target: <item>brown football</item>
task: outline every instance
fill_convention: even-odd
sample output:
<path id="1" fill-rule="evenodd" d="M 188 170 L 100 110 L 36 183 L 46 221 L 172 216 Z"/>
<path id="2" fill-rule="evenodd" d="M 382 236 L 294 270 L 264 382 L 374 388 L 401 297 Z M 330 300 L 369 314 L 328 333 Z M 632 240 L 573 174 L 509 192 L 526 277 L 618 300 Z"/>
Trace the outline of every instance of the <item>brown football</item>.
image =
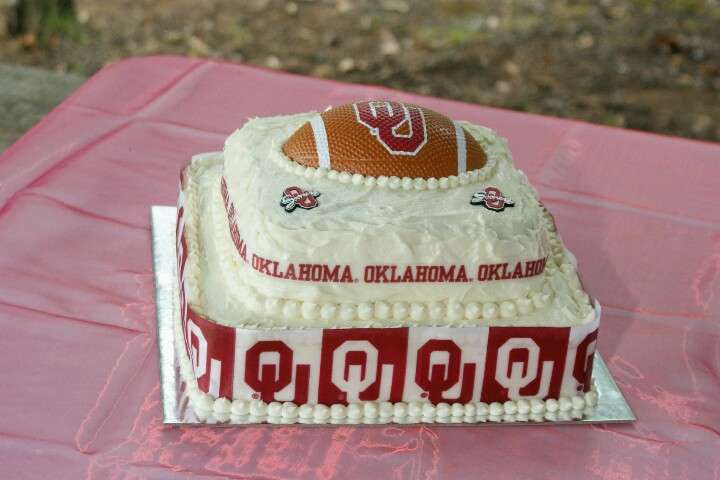
<path id="1" fill-rule="evenodd" d="M 462 127 L 447 117 L 431 110 L 411 104 L 388 101 L 364 101 L 340 106 L 325 111 L 300 127 L 284 144 L 283 151 L 288 157 L 302 165 L 363 174 L 376 177 L 391 176 L 429 179 L 445 177 L 481 168 L 485 164 L 487 157 L 478 142 Z"/>

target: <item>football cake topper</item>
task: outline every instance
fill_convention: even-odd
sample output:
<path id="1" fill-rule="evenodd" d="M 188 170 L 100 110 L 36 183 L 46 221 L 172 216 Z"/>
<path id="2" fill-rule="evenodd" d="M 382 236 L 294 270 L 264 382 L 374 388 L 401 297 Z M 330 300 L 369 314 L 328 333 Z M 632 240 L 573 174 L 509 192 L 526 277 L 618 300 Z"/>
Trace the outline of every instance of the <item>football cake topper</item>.
<path id="1" fill-rule="evenodd" d="M 470 203 L 473 205 L 484 205 L 487 209 L 498 212 L 502 211 L 507 207 L 513 207 L 515 202 L 502 194 L 500 190 L 491 186 L 489 186 L 482 192 L 475 193 L 471 199 Z"/>
<path id="2" fill-rule="evenodd" d="M 283 190 L 280 205 L 284 207 L 286 212 L 293 212 L 297 206 L 298 207 L 308 210 L 318 206 L 317 196 L 318 197 L 322 194 L 316 190 L 306 191 L 294 185 Z"/>
<path id="3" fill-rule="evenodd" d="M 358 102 L 339 106 L 325 111 L 300 127 L 283 145 L 283 153 L 294 161 L 307 167 L 321 168 L 376 177 L 442 178 L 480 169 L 485 165 L 487 158 L 478 141 L 458 123 L 443 115 L 425 108 L 401 102 L 379 101 Z"/>

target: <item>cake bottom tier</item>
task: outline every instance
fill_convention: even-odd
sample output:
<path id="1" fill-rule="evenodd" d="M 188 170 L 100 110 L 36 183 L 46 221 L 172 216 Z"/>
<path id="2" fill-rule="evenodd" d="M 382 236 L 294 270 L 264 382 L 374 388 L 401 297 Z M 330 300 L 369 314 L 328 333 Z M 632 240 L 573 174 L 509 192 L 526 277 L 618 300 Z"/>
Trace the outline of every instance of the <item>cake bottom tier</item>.
<path id="1" fill-rule="evenodd" d="M 593 362 L 600 318 L 600 306 L 593 300 L 594 318 L 589 324 L 562 327 L 540 326 L 429 326 L 326 328 L 284 328 L 280 329 L 225 326 L 211 321 L 194 311 L 186 298 L 186 274 L 187 250 L 183 234 L 182 209 L 178 211 L 178 306 L 176 334 L 183 373 L 190 386 L 191 395 L 198 407 L 224 413 L 249 414 L 257 416 L 280 413 L 288 418 L 367 418 L 388 413 L 429 416 L 438 416 L 487 411 L 491 415 L 539 413 L 553 410 L 580 410 L 598 399 L 591 386 Z"/>
<path id="2" fill-rule="evenodd" d="M 506 326 L 432 327 L 273 329 L 235 328 L 211 322 L 195 312 L 185 301 L 182 285 L 176 284 L 178 295 L 175 334 L 182 373 L 195 408 L 220 414 L 248 415 L 254 418 L 278 418 L 287 423 L 330 420 L 366 423 L 389 417 L 400 419 L 420 418 L 424 421 L 465 418 L 475 421 L 552 420 L 573 414 L 566 420 L 581 417 L 584 407 L 597 404 L 597 395 L 590 385 L 600 317 L 600 306 L 595 302 L 595 321 L 584 325 L 563 327 L 510 327 Z"/>
<path id="3" fill-rule="evenodd" d="M 598 323 L 565 328 L 485 327 L 458 329 L 446 327 L 279 330 L 274 331 L 239 329 L 217 325 L 197 315 L 190 309 L 183 309 L 187 315 L 177 315 L 175 336 L 180 357 L 181 370 L 195 408 L 218 413 L 279 418 L 286 422 L 309 420 L 371 420 L 386 417 L 435 419 L 463 417 L 483 421 L 552 420 L 564 416 L 581 417 L 583 409 L 597 404 L 597 395 L 590 382 Z"/>
<path id="4" fill-rule="evenodd" d="M 183 342 L 181 348 L 191 363 L 194 377 L 201 392 L 224 398 L 333 405 L 370 401 L 450 403 L 494 402 L 571 397 L 589 391 L 599 320 L 586 325 L 571 327 L 427 327 L 258 330 L 227 327 L 208 321 L 185 306 L 178 333 Z"/>

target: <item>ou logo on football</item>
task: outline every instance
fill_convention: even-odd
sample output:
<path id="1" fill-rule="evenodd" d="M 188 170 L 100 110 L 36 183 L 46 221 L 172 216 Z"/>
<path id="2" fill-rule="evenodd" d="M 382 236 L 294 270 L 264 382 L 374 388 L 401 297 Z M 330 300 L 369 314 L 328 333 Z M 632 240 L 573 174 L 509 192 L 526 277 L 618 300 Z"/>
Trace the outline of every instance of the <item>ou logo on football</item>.
<path id="1" fill-rule="evenodd" d="M 543 361 L 540 384 L 536 394 L 522 395 L 519 390 L 527 386 L 537 378 L 539 367 L 539 360 L 540 348 L 531 338 L 514 338 L 507 341 L 498 351 L 495 379 L 499 384 L 508 389 L 508 397 L 512 400 L 517 400 L 525 398 L 545 398 L 549 392 L 552 372 L 554 361 Z M 521 349 L 527 350 L 528 354 L 527 362 L 513 362 L 510 366 L 510 357 L 512 350 Z"/>
<path id="2" fill-rule="evenodd" d="M 416 155 L 427 142 L 427 133 L 426 124 L 423 112 L 418 107 L 406 105 L 398 102 L 380 101 L 359 102 L 353 104 L 358 122 L 369 128 L 371 134 L 393 155 Z"/>

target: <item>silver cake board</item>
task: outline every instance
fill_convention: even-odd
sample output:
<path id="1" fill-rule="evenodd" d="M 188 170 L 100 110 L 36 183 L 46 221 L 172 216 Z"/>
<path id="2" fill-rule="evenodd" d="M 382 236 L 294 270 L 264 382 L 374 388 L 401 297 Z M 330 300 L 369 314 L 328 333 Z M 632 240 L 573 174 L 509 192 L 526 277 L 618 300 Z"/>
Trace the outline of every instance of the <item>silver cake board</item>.
<path id="1" fill-rule="evenodd" d="M 188 387 L 181 374 L 179 357 L 175 345 L 174 318 L 179 309 L 175 308 L 177 277 L 176 242 L 175 238 L 177 215 L 177 208 L 168 206 L 153 206 L 151 211 L 152 241 L 155 277 L 159 356 L 161 381 L 161 399 L 164 424 L 182 426 L 213 426 L 217 427 L 240 426 L 281 426 L 284 422 L 274 422 L 255 417 L 223 415 L 193 408 L 188 393 Z M 600 356 L 596 351 L 594 360 L 593 379 L 598 398 L 597 405 L 569 418 L 561 415 L 558 420 L 506 422 L 502 421 L 468 422 L 460 418 L 436 419 L 424 422 L 421 417 L 405 419 L 401 424 L 433 424 L 439 426 L 491 426 L 611 423 L 634 422 L 635 417 Z M 359 423 L 358 426 L 384 425 L 389 423 L 398 424 L 390 418 L 380 418 L 371 423 Z M 336 424 L 332 419 L 325 423 L 309 422 L 292 423 L 298 426 L 332 426 Z M 343 425 L 353 424 L 347 421 L 336 422 Z"/>

